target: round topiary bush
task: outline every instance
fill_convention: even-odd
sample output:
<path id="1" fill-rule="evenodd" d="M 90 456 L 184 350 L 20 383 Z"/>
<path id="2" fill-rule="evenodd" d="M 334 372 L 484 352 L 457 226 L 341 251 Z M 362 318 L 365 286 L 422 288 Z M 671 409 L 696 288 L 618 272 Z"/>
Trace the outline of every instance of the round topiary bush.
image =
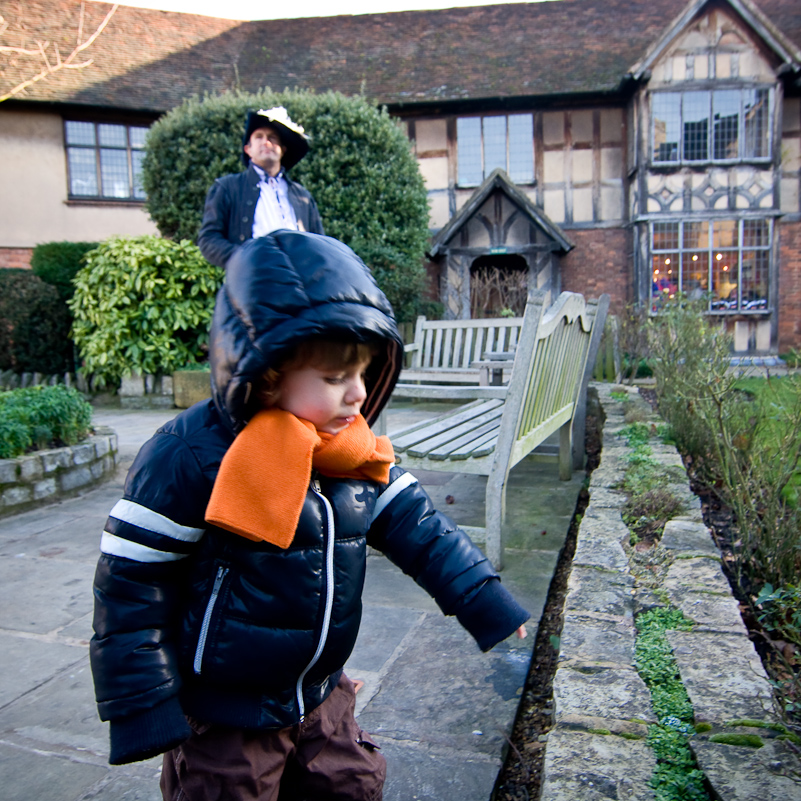
<path id="1" fill-rule="evenodd" d="M 400 321 L 414 319 L 426 290 L 423 261 L 429 238 L 427 193 L 409 142 L 401 126 L 361 97 L 349 97 L 333 92 L 318 95 L 309 92 L 264 90 L 256 95 L 236 92 L 188 100 L 155 123 L 148 134 L 142 174 L 148 210 L 164 237 L 195 239 L 200 225 L 206 193 L 217 177 L 242 170 L 241 139 L 247 110 L 285 105 L 292 119 L 302 125 L 311 138 L 311 151 L 292 171 L 292 175 L 315 196 L 327 234 L 347 243 L 373 270 L 379 284 L 387 294 Z"/>
<path id="2" fill-rule="evenodd" d="M 74 316 L 72 335 L 83 361 L 82 368 L 97 383 L 115 387 L 121 378 L 132 373 L 163 375 L 205 359 L 210 321 L 216 294 L 222 282 L 223 271 L 205 261 L 195 245 L 186 240 L 175 242 L 155 236 L 141 236 L 132 238 L 114 237 L 86 255 L 86 264 L 75 277 L 75 292 L 69 304 Z"/>

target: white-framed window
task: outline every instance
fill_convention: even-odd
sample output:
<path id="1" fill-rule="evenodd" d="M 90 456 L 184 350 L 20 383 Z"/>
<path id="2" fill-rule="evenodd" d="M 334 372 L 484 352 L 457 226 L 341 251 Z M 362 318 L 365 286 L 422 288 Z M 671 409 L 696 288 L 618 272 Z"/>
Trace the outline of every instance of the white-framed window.
<path id="1" fill-rule="evenodd" d="M 764 312 L 768 310 L 773 226 L 770 219 L 716 219 L 655 222 L 650 223 L 651 267 L 652 286 L 651 295 L 651 309 L 656 312 L 665 298 L 672 298 L 679 290 L 693 299 L 708 298 L 710 312 L 726 313 Z"/>
<path id="2" fill-rule="evenodd" d="M 68 167 L 69 197 L 77 199 L 92 198 L 130 200 L 145 200 L 141 179 L 145 137 L 148 130 L 147 126 L 100 122 L 66 120 L 64 125 Z"/>
<path id="3" fill-rule="evenodd" d="M 664 91 L 651 93 L 651 151 L 653 164 L 706 163 L 769 160 L 771 153 L 772 131 L 771 119 L 772 91 L 768 88 L 723 88 L 714 90 Z"/>
<path id="4" fill-rule="evenodd" d="M 529 184 L 534 182 L 533 114 L 512 114 L 506 115 L 464 117 L 457 118 L 457 156 L 458 174 L 457 181 L 459 186 L 478 186 L 496 168 L 504 169 L 514 183 Z"/>

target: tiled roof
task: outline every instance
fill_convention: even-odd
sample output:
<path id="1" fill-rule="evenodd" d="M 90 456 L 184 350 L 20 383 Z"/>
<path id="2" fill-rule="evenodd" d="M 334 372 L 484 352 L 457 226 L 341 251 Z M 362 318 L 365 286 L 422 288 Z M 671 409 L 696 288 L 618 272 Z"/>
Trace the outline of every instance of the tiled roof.
<path id="1" fill-rule="evenodd" d="M 155 110 L 167 110 L 189 95 L 239 86 L 244 90 L 306 88 L 364 94 L 390 106 L 478 100 L 614 92 L 633 65 L 637 63 L 687 5 L 686 0 L 560 0 L 556 1 L 440 10 L 239 23 L 199 16 L 120 8 L 114 21 L 88 52 L 96 61 L 90 68 L 56 76 L 33 87 L 24 98 Z M 22 14 L 37 37 L 65 41 L 75 29 L 64 19 L 78 19 L 78 0 L 25 1 Z M 757 0 L 757 4 L 797 48 L 801 50 L 801 2 L 797 0 Z M 92 21 L 101 19 L 108 6 L 86 3 Z M 0 86 L 15 78 L 7 67 L 0 72 Z"/>
<path id="2" fill-rule="evenodd" d="M 120 6 L 107 27 L 91 46 L 76 58 L 76 64 L 91 58 L 93 63 L 84 69 L 63 69 L 32 86 L 17 98 L 24 100 L 67 102 L 80 98 L 83 103 L 162 111 L 181 101 L 171 84 L 176 77 L 183 86 L 188 79 L 202 92 L 205 87 L 201 44 L 239 26 L 241 22 L 194 15 L 163 12 Z M 44 42 L 49 60 L 55 64 L 54 45 L 58 47 L 62 59 L 66 58 L 76 45 L 81 24 L 81 0 L 1 0 L 0 13 L 9 27 L 0 37 L 0 44 L 31 49 Z M 41 58 L 18 54 L 0 53 L 0 95 L 40 71 Z M 82 23 L 83 41 L 93 34 L 111 8 L 112 4 L 85 2 Z M 183 64 L 187 75 L 171 76 L 164 68 L 173 54 L 192 53 L 192 60 Z M 126 76 L 147 69 L 148 85 L 135 85 Z"/>

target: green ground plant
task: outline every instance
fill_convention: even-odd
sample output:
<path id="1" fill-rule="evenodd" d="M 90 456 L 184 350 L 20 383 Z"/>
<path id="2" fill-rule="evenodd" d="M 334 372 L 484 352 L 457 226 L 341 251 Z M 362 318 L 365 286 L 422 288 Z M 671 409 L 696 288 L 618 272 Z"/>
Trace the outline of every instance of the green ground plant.
<path id="1" fill-rule="evenodd" d="M 92 407 L 76 389 L 60 385 L 46 387 L 40 386 L 8 391 L 0 393 L 0 458 L 15 458 L 30 450 L 74 444 L 85 438 L 91 432 Z"/>
<path id="2" fill-rule="evenodd" d="M 163 375 L 182 367 L 205 361 L 208 339 L 208 331 L 217 290 L 222 283 L 223 271 L 205 261 L 195 245 L 185 240 L 175 242 L 154 236 L 111 238 L 86 255 L 86 264 L 75 277 L 75 293 L 69 304 L 74 314 L 73 337 L 82 359 L 82 370 L 94 379 L 95 385 L 116 386 L 122 377 L 133 373 Z"/>
<path id="3" fill-rule="evenodd" d="M 731 340 L 721 327 L 703 314 L 702 308 L 680 298 L 667 306 L 648 323 L 660 414 L 670 423 L 671 432 L 697 480 L 715 493 L 731 511 L 736 534 L 730 538 L 730 567 L 741 593 L 763 625 L 764 640 L 772 651 L 769 669 L 786 713 L 797 716 L 801 699 L 801 675 L 798 671 L 799 639 L 785 624 L 801 618 L 801 597 L 797 591 L 797 577 L 801 568 L 801 506 L 798 499 L 801 482 L 801 379 L 796 376 L 745 379 L 730 367 Z"/>
<path id="4" fill-rule="evenodd" d="M 684 479 L 684 474 L 675 475 L 678 471 L 673 468 L 664 466 L 654 459 L 649 442 L 658 430 L 649 422 L 632 422 L 623 427 L 621 434 L 631 451 L 626 457 L 627 467 L 621 487 L 627 495 L 622 511 L 622 518 L 631 531 L 631 544 L 634 545 L 644 540 L 653 541 L 660 537 L 667 521 L 682 513 L 685 505 L 665 486 L 671 482 Z"/>
<path id="5" fill-rule="evenodd" d="M 654 751 L 658 763 L 651 782 L 657 801 L 709 801 L 703 772 L 699 770 L 688 744 L 689 739 L 694 735 L 692 706 L 682 682 L 666 634 L 668 630 L 691 630 L 694 624 L 677 609 L 666 607 L 658 607 L 638 615 L 636 621 L 635 664 L 640 675 L 651 693 L 651 703 L 659 723 L 650 726 L 647 741 Z"/>

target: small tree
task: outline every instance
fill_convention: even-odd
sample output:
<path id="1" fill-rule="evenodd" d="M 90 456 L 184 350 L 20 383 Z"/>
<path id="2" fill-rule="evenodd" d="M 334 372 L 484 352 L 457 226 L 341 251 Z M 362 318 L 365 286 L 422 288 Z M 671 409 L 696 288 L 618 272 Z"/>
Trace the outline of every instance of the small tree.
<path id="1" fill-rule="evenodd" d="M 0 53 L 8 57 L 28 59 L 28 69 L 23 71 L 27 76 L 14 85 L 0 89 L 0 103 L 21 93 L 34 84 L 45 79 L 62 70 L 81 70 L 93 64 L 93 58 L 78 62 L 78 57 L 94 43 L 108 25 L 118 8 L 118 4 L 113 5 L 94 32 L 84 39 L 84 29 L 85 3 L 81 3 L 79 19 L 77 25 L 77 43 L 70 52 L 63 56 L 57 43 L 43 41 L 29 42 L 24 19 L 17 21 L 12 31 L 15 35 L 16 40 L 27 43 L 20 45 L 0 45 Z M 6 35 L 11 26 L 5 18 L 0 15 L 0 35 Z"/>
<path id="2" fill-rule="evenodd" d="M 208 341 L 208 330 L 216 293 L 222 281 L 223 271 L 205 261 L 196 246 L 185 240 L 174 242 L 153 236 L 142 236 L 134 238 L 111 238 L 86 255 L 86 264 L 75 277 L 75 292 L 69 304 L 74 316 L 73 338 L 83 360 L 83 370 L 95 380 L 110 386 L 116 385 L 123 376 L 136 372 L 143 374 L 168 374 L 181 367 L 204 360 Z"/>
<path id="3" fill-rule="evenodd" d="M 311 152 L 292 170 L 292 178 L 299 181 L 315 196 L 327 233 L 348 244 L 374 271 L 376 279 L 392 303 L 399 320 L 413 320 L 425 291 L 424 255 L 428 244 L 428 197 L 408 141 L 401 127 L 383 110 L 378 110 L 361 97 L 349 98 L 334 92 L 317 95 L 309 92 L 265 90 L 257 94 L 233 93 L 190 99 L 155 123 L 148 134 L 142 179 L 148 198 L 148 211 L 165 237 L 195 239 L 200 225 L 206 192 L 217 177 L 242 170 L 241 137 L 247 110 L 285 105 L 292 119 L 302 125 L 311 138 Z"/>

